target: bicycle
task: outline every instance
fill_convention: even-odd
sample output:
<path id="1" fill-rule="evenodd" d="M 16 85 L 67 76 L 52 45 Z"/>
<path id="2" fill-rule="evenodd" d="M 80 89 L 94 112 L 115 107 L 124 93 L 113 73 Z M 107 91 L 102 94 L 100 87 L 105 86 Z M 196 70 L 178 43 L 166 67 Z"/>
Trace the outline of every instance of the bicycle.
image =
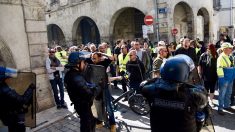
<path id="1" fill-rule="evenodd" d="M 129 91 L 125 92 L 122 94 L 117 98 L 112 101 L 113 104 L 116 109 L 118 107 L 117 104 L 121 99 L 127 97 L 128 99 L 128 103 L 131 110 L 135 113 L 139 115 L 146 115 L 150 112 L 150 108 L 147 100 L 143 95 L 138 93 L 132 88 L 131 89 L 128 83 L 127 84 L 128 89 L 129 87 Z M 126 81 L 128 82 L 127 78 Z"/>

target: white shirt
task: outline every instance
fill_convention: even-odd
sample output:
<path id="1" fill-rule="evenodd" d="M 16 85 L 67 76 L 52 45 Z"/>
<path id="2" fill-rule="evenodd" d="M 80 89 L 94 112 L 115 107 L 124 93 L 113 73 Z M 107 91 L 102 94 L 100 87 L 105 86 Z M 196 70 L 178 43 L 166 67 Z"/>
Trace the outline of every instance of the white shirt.
<path id="1" fill-rule="evenodd" d="M 62 71 L 64 71 L 64 67 L 56 67 L 56 70 L 51 69 L 51 61 L 49 57 L 47 57 L 46 60 L 46 68 L 49 79 L 52 80 L 54 79 L 54 74 L 53 73 L 57 71 L 59 71 L 60 77 L 61 79 L 62 77 Z"/>

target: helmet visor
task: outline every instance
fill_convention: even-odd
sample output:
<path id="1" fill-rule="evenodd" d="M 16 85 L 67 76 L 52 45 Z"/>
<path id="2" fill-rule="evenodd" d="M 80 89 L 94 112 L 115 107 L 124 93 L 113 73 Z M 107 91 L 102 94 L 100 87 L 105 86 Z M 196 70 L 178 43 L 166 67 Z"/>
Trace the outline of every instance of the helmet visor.
<path id="1" fill-rule="evenodd" d="M 13 78 L 17 77 L 17 70 L 12 68 L 2 67 L 0 65 L 0 79 L 9 78 Z"/>
<path id="2" fill-rule="evenodd" d="M 188 66 L 189 66 L 190 70 L 190 73 L 195 67 L 195 65 L 193 61 L 189 56 L 181 54 L 175 56 L 179 56 L 177 57 L 184 59 Z"/>

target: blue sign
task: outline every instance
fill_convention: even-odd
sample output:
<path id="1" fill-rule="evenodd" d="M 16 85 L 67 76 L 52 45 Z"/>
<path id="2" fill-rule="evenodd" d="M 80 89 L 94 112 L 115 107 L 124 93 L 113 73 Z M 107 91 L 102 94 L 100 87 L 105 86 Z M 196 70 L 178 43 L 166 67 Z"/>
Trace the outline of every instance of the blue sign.
<path id="1" fill-rule="evenodd" d="M 167 13 L 167 8 L 160 8 L 158 9 L 159 13 Z"/>

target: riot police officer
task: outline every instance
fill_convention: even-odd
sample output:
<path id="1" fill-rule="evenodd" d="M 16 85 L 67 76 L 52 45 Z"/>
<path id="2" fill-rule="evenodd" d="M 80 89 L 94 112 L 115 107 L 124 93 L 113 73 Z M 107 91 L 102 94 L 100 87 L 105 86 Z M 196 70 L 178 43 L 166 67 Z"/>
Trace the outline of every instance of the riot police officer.
<path id="1" fill-rule="evenodd" d="M 84 52 L 74 52 L 70 54 L 68 59 L 68 63 L 65 67 L 69 69 L 65 75 L 64 81 L 66 89 L 67 89 L 70 99 L 74 105 L 74 107 L 76 111 L 80 116 L 80 126 L 81 124 L 80 131 L 83 132 L 94 132 L 95 130 L 95 119 L 92 114 L 91 107 L 93 103 L 95 87 L 94 85 L 88 83 L 85 79 L 83 73 L 85 69 L 86 65 L 84 59 L 85 61 L 85 56 Z"/>
<path id="2" fill-rule="evenodd" d="M 207 96 L 205 91 L 202 87 L 198 87 L 193 85 L 187 84 L 190 72 L 195 68 L 194 64 L 191 58 L 185 55 L 177 55 L 170 58 L 163 63 L 160 69 L 161 78 L 156 78 L 152 80 L 143 82 L 141 85 L 143 95 L 147 98 L 150 103 L 151 111 L 150 116 L 150 120 L 151 128 L 152 132 L 166 132 L 170 131 L 179 132 L 196 132 L 200 131 L 203 123 L 202 123 L 205 119 L 205 114 L 203 111 L 207 104 Z"/>
<path id="3" fill-rule="evenodd" d="M 2 121 L 4 125 L 8 126 L 8 131 L 11 132 L 25 132 L 25 123 L 24 125 L 25 117 L 25 112 L 26 108 L 23 106 L 27 106 L 32 98 L 33 94 L 33 90 L 36 88 L 34 84 L 31 84 L 28 88 L 24 93 L 23 95 L 19 95 L 16 91 L 9 87 L 6 82 L 8 78 L 17 77 L 17 70 L 15 69 L 4 67 L 0 66 L 0 102 L 1 106 L 0 113 L 0 118 Z"/>

